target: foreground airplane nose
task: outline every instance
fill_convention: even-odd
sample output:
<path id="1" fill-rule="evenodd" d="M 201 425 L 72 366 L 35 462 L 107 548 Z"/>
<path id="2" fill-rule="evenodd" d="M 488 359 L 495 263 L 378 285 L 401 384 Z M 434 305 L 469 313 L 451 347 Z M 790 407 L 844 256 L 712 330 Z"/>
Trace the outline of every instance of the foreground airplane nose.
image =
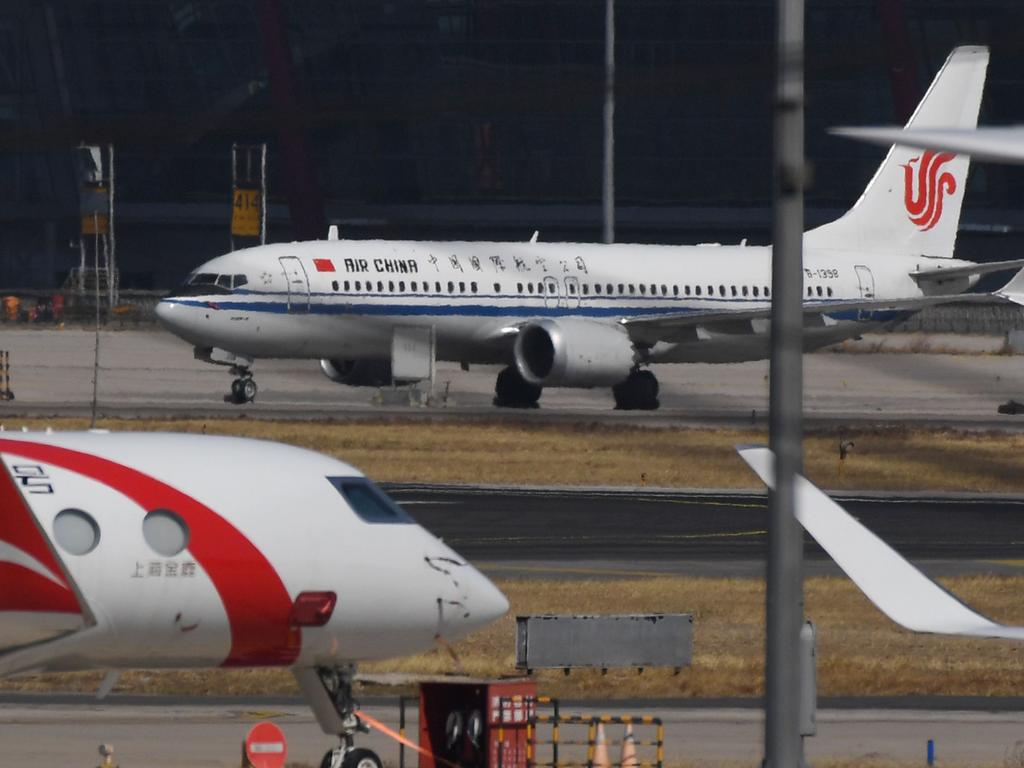
<path id="1" fill-rule="evenodd" d="M 167 300 L 160 300 L 155 307 L 155 313 L 158 321 L 166 327 L 173 328 L 173 311 L 174 303 Z"/>
<path id="2" fill-rule="evenodd" d="M 510 606 L 506 597 L 488 578 L 474 568 L 467 591 L 467 596 L 469 619 L 474 625 L 481 627 L 489 624 L 505 615 L 508 611 Z"/>

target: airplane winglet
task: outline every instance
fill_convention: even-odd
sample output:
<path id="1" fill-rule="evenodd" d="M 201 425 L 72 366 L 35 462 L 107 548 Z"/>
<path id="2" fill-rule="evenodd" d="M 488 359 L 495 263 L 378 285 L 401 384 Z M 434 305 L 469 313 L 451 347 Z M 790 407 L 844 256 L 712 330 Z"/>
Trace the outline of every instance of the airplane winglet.
<path id="1" fill-rule="evenodd" d="M 976 612 L 923 573 L 853 517 L 823 492 L 803 477 L 797 475 L 795 492 L 796 516 L 803 526 L 874 605 L 896 623 L 912 631 L 939 634 L 951 634 L 1024 640 L 1024 627 L 1008 626 L 996 623 Z M 741 456 L 767 486 L 774 487 L 774 456 L 767 447 L 741 446 L 737 449 Z"/>

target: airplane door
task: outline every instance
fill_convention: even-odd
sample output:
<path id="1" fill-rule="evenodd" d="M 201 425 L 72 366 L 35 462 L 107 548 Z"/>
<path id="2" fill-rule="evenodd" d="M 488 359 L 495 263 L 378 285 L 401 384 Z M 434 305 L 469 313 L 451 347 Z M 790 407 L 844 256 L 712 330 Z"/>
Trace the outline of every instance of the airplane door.
<path id="1" fill-rule="evenodd" d="M 560 304 L 560 293 L 558 280 L 552 276 L 546 276 L 543 280 L 545 306 L 556 306 Z"/>
<path id="2" fill-rule="evenodd" d="M 565 296 L 568 308 L 578 308 L 581 302 L 580 293 L 580 285 L 578 277 L 573 276 L 569 276 L 564 279 L 565 289 Z"/>
<path id="3" fill-rule="evenodd" d="M 279 257 L 288 290 L 287 307 L 289 313 L 308 313 L 310 304 L 310 289 L 308 276 L 299 258 L 294 256 Z"/>
<path id="4" fill-rule="evenodd" d="M 875 284 L 872 272 L 867 266 L 857 264 L 854 268 L 859 282 L 860 294 L 862 299 L 875 299 Z"/>

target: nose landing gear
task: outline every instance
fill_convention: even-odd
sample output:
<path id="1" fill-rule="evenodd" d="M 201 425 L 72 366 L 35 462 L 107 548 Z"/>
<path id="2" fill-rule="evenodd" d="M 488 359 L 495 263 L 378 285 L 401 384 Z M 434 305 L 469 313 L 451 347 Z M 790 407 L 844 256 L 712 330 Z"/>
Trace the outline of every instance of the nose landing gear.
<path id="1" fill-rule="evenodd" d="M 252 371 L 246 366 L 232 366 L 230 370 L 231 374 L 236 376 L 231 385 L 231 393 L 225 396 L 225 402 L 237 404 L 243 404 L 254 401 L 258 390 Z"/>
<path id="2" fill-rule="evenodd" d="M 358 748 L 354 745 L 355 735 L 360 732 L 367 733 L 369 729 L 356 714 L 356 704 L 352 694 L 352 684 L 355 673 L 354 666 L 339 667 L 322 667 L 292 670 L 323 731 L 337 734 L 341 742 L 339 746 L 327 752 L 320 763 L 320 768 L 382 768 L 382 763 L 378 755 L 370 749 Z"/>

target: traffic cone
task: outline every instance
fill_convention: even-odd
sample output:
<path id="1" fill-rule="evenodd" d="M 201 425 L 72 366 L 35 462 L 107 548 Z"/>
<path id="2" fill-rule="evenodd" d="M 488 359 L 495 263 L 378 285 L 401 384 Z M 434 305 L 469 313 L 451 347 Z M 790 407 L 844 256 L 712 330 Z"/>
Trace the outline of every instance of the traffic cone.
<path id="1" fill-rule="evenodd" d="M 639 768 L 639 763 L 636 752 L 636 746 L 631 723 L 627 723 L 624 737 L 622 743 L 621 764 L 621 768 Z"/>
<path id="2" fill-rule="evenodd" d="M 611 768 L 610 760 L 603 725 L 603 723 L 599 723 L 597 729 L 593 764 L 594 768 Z"/>

